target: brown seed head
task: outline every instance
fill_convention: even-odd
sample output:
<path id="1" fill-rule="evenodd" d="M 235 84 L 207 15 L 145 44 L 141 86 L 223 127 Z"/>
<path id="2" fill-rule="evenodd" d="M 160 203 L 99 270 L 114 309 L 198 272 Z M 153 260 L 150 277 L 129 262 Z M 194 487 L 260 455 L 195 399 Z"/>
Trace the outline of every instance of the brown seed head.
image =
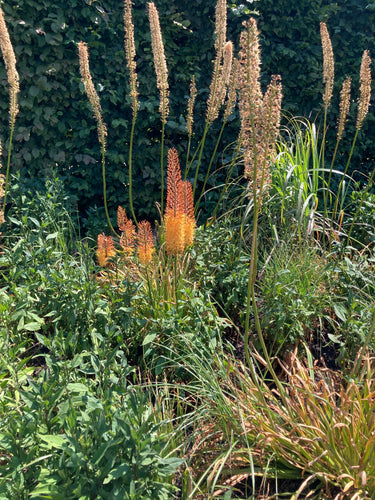
<path id="1" fill-rule="evenodd" d="M 191 80 L 190 89 L 190 97 L 188 102 L 187 113 L 186 126 L 189 136 L 193 135 L 192 134 L 193 120 L 194 109 L 194 105 L 197 93 L 195 82 L 195 76 L 193 75 Z"/>
<path id="2" fill-rule="evenodd" d="M 225 106 L 224 118 L 225 122 L 229 117 L 236 103 L 237 91 L 238 82 L 237 81 L 238 77 L 239 63 L 238 59 L 234 58 L 232 66 L 232 69 L 229 84 L 229 89 L 227 99 Z"/>
<path id="3" fill-rule="evenodd" d="M 133 115 L 136 115 L 139 107 L 138 96 L 138 85 L 136 69 L 135 54 L 136 56 L 134 37 L 134 26 L 132 20 L 132 0 L 125 0 L 124 7 L 124 22 L 125 36 L 124 40 L 125 44 L 125 50 L 127 65 L 129 71 L 130 93 L 132 101 Z"/>
<path id="4" fill-rule="evenodd" d="M 240 135 L 244 150 L 245 177 L 255 180 L 258 178 L 257 169 L 257 164 L 262 164 L 265 156 L 265 149 L 262 138 L 263 122 L 263 96 L 260 83 L 260 69 L 261 63 L 260 58 L 259 33 L 255 19 L 251 18 L 243 24 L 246 29 L 241 33 L 240 42 L 238 81 L 239 95 L 239 105 L 241 120 L 241 128 Z"/>
<path id="5" fill-rule="evenodd" d="M 258 178 L 257 180 L 258 188 L 263 191 L 270 178 L 269 165 L 275 160 L 276 152 L 276 143 L 278 139 L 280 131 L 281 112 L 282 92 L 281 78 L 280 75 L 273 75 L 270 83 L 264 96 L 263 103 L 263 117 L 262 136 L 261 140 L 264 145 L 262 149 L 265 155 L 264 159 L 260 164 L 258 161 Z"/>
<path id="6" fill-rule="evenodd" d="M 364 120 L 368 112 L 370 104 L 371 92 L 371 60 L 370 55 L 368 50 L 365 50 L 362 57 L 360 72 L 360 95 L 358 105 L 358 110 L 356 128 L 359 130 L 362 126 Z"/>
<path id="7" fill-rule="evenodd" d="M 351 78 L 348 76 L 343 83 L 342 89 L 340 93 L 340 113 L 339 117 L 338 126 L 337 140 L 340 141 L 342 137 L 345 127 L 347 117 L 350 107 L 351 82 Z"/>
<path id="8" fill-rule="evenodd" d="M 331 41 L 326 24 L 322 22 L 320 25 L 320 30 L 322 47 L 323 55 L 323 82 L 325 85 L 325 91 L 323 97 L 323 101 L 326 108 L 328 108 L 332 98 L 333 93 L 334 79 L 334 56 Z"/>
<path id="9" fill-rule="evenodd" d="M 221 108 L 225 100 L 226 91 L 229 83 L 231 72 L 233 56 L 233 45 L 231 41 L 229 41 L 224 45 L 223 58 L 223 64 L 218 66 L 215 79 L 215 70 L 214 72 L 213 79 L 211 83 L 209 99 L 207 105 L 207 119 L 210 124 L 218 117 Z"/>
<path id="10" fill-rule="evenodd" d="M 19 92 L 19 76 L 16 67 L 16 58 L 10 39 L 4 16 L 3 10 L 0 7 L 0 46 L 2 53 L 7 72 L 7 77 L 10 90 L 10 112 L 9 110 L 11 124 L 13 124 L 18 113 L 18 109 L 17 96 Z"/>
<path id="11" fill-rule="evenodd" d="M 262 94 L 260 82 L 260 76 L 261 62 L 259 40 L 259 33 L 255 19 L 251 18 L 243 24 L 246 29 L 241 33 L 240 40 L 240 50 L 239 54 L 240 68 L 238 80 L 239 89 L 242 96 L 241 100 L 244 106 L 242 106 L 243 113 L 254 115 L 258 114 L 259 108 L 261 108 Z"/>
<path id="12" fill-rule="evenodd" d="M 107 131 L 106 126 L 103 120 L 102 116 L 102 112 L 99 98 L 94 86 L 91 75 L 89 67 L 89 55 L 88 48 L 86 43 L 81 41 L 78 45 L 80 68 L 81 77 L 87 95 L 93 109 L 94 115 L 97 122 L 97 126 L 99 142 L 105 147 Z"/>
<path id="13" fill-rule="evenodd" d="M 224 45 L 226 41 L 227 21 L 227 7 L 226 0 L 218 0 L 215 11 L 215 46 L 216 52 L 219 56 L 223 50 Z"/>
<path id="14" fill-rule="evenodd" d="M 154 60 L 155 70 L 157 78 L 157 84 L 160 94 L 160 107 L 159 107 L 163 122 L 166 122 L 169 112 L 169 96 L 168 73 L 160 25 L 158 12 L 153 2 L 149 2 L 148 5 L 149 18 L 151 34 L 152 48 Z"/>

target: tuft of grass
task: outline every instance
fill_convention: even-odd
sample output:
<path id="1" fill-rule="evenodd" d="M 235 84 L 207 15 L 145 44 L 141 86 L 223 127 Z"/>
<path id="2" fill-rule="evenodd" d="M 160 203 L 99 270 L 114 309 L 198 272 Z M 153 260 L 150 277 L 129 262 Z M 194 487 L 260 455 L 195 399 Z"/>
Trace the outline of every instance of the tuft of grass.
<path id="1" fill-rule="evenodd" d="M 373 498 L 375 493 L 374 429 L 375 400 L 373 391 L 375 368 L 374 359 L 368 352 L 361 350 L 351 371 L 346 375 L 300 360 L 294 353 L 279 364 L 278 375 L 283 384 L 284 392 L 280 393 L 272 377 L 267 380 L 260 373 L 267 371 L 268 363 L 253 350 L 252 358 L 257 374 L 224 353 L 218 355 L 213 366 L 192 351 L 188 361 L 193 381 L 189 387 L 191 396 L 195 398 L 200 412 L 195 414 L 194 443 L 189 452 L 189 470 L 192 474 L 193 492 L 189 498 L 205 498 L 208 493 L 214 496 L 235 486 L 247 484 L 249 498 L 255 497 L 255 476 L 300 479 L 299 488 L 288 498 L 306 498 L 307 493 L 324 493 L 330 498 Z"/>

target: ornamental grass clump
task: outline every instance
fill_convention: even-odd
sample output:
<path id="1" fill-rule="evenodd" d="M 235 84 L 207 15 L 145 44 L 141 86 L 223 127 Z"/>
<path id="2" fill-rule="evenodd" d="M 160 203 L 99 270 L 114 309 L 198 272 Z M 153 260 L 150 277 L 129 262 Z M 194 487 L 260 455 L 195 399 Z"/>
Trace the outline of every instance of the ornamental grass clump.
<path id="1" fill-rule="evenodd" d="M 375 498 L 375 359 L 360 349 L 352 370 L 346 374 L 302 361 L 293 353 L 278 362 L 278 378 L 282 380 L 284 389 L 283 395 L 277 388 L 273 376 L 266 380 L 261 374 L 269 368 L 265 359 L 253 349 L 252 360 L 259 371 L 253 373 L 239 361 L 222 352 L 216 356 L 214 367 L 208 353 L 193 353 L 182 362 L 191 376 L 189 403 L 196 397 L 197 405 L 194 440 L 187 453 L 189 468 L 193 481 L 195 498 L 208 498 L 202 494 L 207 491 L 214 497 L 239 484 L 247 488 L 248 498 L 255 498 L 255 476 L 270 477 L 299 480 L 299 489 L 287 498 L 320 498 L 369 500 Z"/>

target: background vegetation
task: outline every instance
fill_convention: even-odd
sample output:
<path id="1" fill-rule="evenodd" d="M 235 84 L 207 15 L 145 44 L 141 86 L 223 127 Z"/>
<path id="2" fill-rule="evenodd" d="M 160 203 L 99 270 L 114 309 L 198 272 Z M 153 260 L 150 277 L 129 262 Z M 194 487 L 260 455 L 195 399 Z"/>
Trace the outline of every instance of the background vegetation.
<path id="1" fill-rule="evenodd" d="M 83 39 L 89 44 L 91 70 L 101 101 L 105 121 L 108 126 L 108 197 L 112 215 L 119 204 L 127 206 L 127 163 L 131 115 L 124 51 L 123 15 L 118 3 L 111 0 L 74 0 L 68 4 L 57 1 L 13 0 L 2 4 L 11 33 L 21 80 L 20 111 L 16 124 L 13 166 L 35 182 L 52 168 L 63 178 L 69 178 L 67 192 L 75 202 L 85 228 L 97 232 L 103 227 L 104 217 L 101 187 L 97 180 L 100 176 L 100 156 L 97 145 L 95 124 L 79 78 L 77 43 Z M 320 96 L 323 89 L 321 47 L 318 27 L 320 21 L 325 21 L 332 35 L 336 59 L 336 84 L 339 89 L 346 74 L 355 78 L 358 73 L 361 55 L 365 47 L 375 54 L 375 10 L 371 0 L 317 1 L 312 3 L 306 0 L 293 4 L 287 1 L 262 0 L 251 3 L 232 2 L 228 14 L 228 38 L 237 43 L 242 21 L 251 9 L 257 9 L 262 41 L 262 53 L 264 84 L 272 73 L 281 73 L 284 89 L 283 108 L 289 113 L 308 116 L 313 120 L 320 108 Z M 171 111 L 166 128 L 166 147 L 178 147 L 179 152 L 186 151 L 187 136 L 185 127 L 186 109 L 191 75 L 195 74 L 198 91 L 196 107 L 196 137 L 201 137 L 214 53 L 212 43 L 215 0 L 189 2 L 160 0 L 155 4 L 162 13 L 161 24 L 169 70 Z M 134 149 L 134 174 L 135 212 L 141 217 L 156 218 L 155 203 L 160 197 L 159 164 L 160 121 L 157 115 L 158 101 L 146 7 L 144 1 L 136 0 L 133 5 L 141 108 L 136 126 Z M 371 109 L 356 148 L 356 166 L 365 172 L 374 157 L 372 138 L 375 128 L 375 119 Z M 7 94 L 5 69 L 0 67 L 1 129 L 7 129 Z M 218 125 L 214 124 L 204 155 L 209 159 L 216 139 Z M 226 128 L 222 145 L 230 144 L 236 137 L 237 127 Z M 330 133 L 336 123 L 331 120 L 327 143 L 333 148 L 335 138 Z M 203 166 L 200 176 L 203 181 L 205 173 Z M 214 177 L 209 179 L 209 186 L 215 183 Z M 338 112 L 338 100 L 333 104 Z"/>
<path id="2" fill-rule="evenodd" d="M 10 183 L 0 174 L 1 222 L 0 245 L 0 500 L 82 500 L 257 499 L 372 500 L 375 496 L 375 231 L 374 164 L 370 147 L 372 116 L 367 116 L 371 94 L 371 57 L 353 42 L 344 56 L 345 72 L 353 75 L 353 98 L 343 96 L 340 106 L 349 110 L 345 140 L 358 144 L 360 152 L 352 158 L 346 142 L 336 150 L 334 140 L 338 116 L 337 103 L 324 110 L 321 99 L 335 78 L 325 64 L 323 88 L 322 60 L 331 62 L 329 33 L 319 39 L 319 20 L 340 20 L 340 9 L 357 7 L 365 22 L 372 6 L 356 2 L 283 5 L 263 0 L 256 4 L 230 4 L 228 36 L 240 50 L 238 79 L 226 76 L 233 47 L 225 35 L 226 1 L 220 0 L 216 6 L 202 2 L 159 5 L 172 91 L 165 141 L 162 145 L 159 104 L 145 5 L 136 2 L 134 11 L 140 103 L 135 142 L 134 187 L 137 216 L 152 218 L 157 214 L 157 222 L 129 220 L 118 204 L 128 207 L 127 164 L 131 115 L 122 33 L 122 9 L 106 2 L 72 2 L 64 9 L 45 2 L 4 4 L 12 40 L 15 32 L 25 43 L 15 44 L 16 59 L 1 16 L 0 45 L 8 72 L 2 78 L 11 95 L 10 130 L 17 115 L 17 68 L 21 74 L 20 113 L 13 142 Z M 208 178 L 208 162 L 222 122 L 214 123 L 205 148 L 194 205 L 193 186 L 182 178 L 188 137 L 185 131 L 187 93 L 192 72 L 198 77 L 198 96 L 194 142 L 210 129 L 204 124 L 208 93 L 211 113 L 225 92 L 237 98 L 240 117 L 233 113 L 217 154 L 218 173 Z M 104 156 L 105 131 L 85 63 L 85 43 L 80 43 L 82 71 L 87 97 L 79 77 L 76 43 L 82 39 L 90 46 L 91 68 L 109 130 L 107 158 L 110 211 L 116 231 L 105 227 L 101 180 L 100 147 Z M 315 121 L 293 116 L 280 131 L 282 81 L 268 72 L 277 61 L 284 76 L 287 113 L 319 115 Z M 240 20 L 249 16 L 249 7 L 259 7 L 258 22 L 273 18 L 269 44 L 264 22 L 263 44 L 266 63 L 260 66 L 257 23 L 253 17 L 241 27 Z M 160 149 L 167 154 L 165 200 L 161 200 Z M 347 174 L 353 171 L 361 174 L 361 184 Z M 294 21 L 306 24 L 306 29 L 294 30 Z M 155 43 L 157 13 L 152 5 Z M 289 28 L 296 37 L 289 47 Z M 159 80 L 164 61 L 156 69 Z M 5 118 L 9 105 L 1 103 Z M 214 56 L 217 70 L 211 75 Z M 4 123 L 4 138 L 10 125 Z"/>

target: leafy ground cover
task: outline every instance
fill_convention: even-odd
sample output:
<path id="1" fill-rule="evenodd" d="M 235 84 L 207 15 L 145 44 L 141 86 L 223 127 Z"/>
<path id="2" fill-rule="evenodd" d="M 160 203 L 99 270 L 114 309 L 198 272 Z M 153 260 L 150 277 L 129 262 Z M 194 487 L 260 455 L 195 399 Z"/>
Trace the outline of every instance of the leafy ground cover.
<path id="1" fill-rule="evenodd" d="M 237 59 L 233 60 L 233 44 L 225 36 L 226 2 L 217 2 L 214 70 L 204 133 L 195 152 L 188 153 L 195 140 L 191 127 L 186 162 L 180 162 L 175 148 L 164 148 L 164 127 L 168 114 L 168 83 L 157 11 L 153 4 L 148 5 L 160 96 L 161 140 L 160 174 L 161 186 L 160 221 L 137 220 L 132 201 L 132 149 L 129 153 L 129 214 L 120 206 L 116 218 L 104 206 L 111 234 L 80 234 L 79 217 L 66 193 L 63 179 L 51 174 L 36 192 L 28 180 L 10 172 L 11 148 L 1 185 L 3 201 L 0 264 L 0 499 L 114 499 L 299 498 L 372 499 L 375 495 L 375 391 L 374 386 L 375 278 L 373 173 L 360 184 L 346 175 L 358 133 L 342 169 L 335 163 L 349 108 L 348 80 L 342 90 L 336 150 L 324 150 L 324 130 L 303 119 L 290 119 L 287 130 L 281 130 L 281 81 L 275 76 L 264 93 L 260 85 L 259 35 L 254 18 L 245 23 Z M 202 165 L 205 136 L 223 108 L 223 127 L 238 97 L 241 126 L 239 141 L 223 155 L 224 166 L 214 174 L 215 197 L 206 187 L 213 162 Z M 89 55 L 85 43 L 79 45 L 82 80 L 97 121 L 103 180 L 103 197 L 106 202 L 106 127 L 89 69 Z M 133 124 L 137 118 L 138 101 L 130 2 L 126 2 L 126 54 L 130 78 Z M 369 53 L 363 53 L 359 101 L 356 111 L 356 131 L 360 130 L 370 102 L 371 77 Z M 322 24 L 324 82 L 323 121 L 325 125 L 332 91 L 333 59 L 328 32 Z M 11 134 L 17 114 L 17 81 L 15 63 L 3 26 L 3 54 L 7 65 L 11 96 Z M 212 208 L 212 218 L 200 223 L 198 207 L 207 202 Z M 194 83 L 192 79 L 187 122 L 193 125 Z"/>

